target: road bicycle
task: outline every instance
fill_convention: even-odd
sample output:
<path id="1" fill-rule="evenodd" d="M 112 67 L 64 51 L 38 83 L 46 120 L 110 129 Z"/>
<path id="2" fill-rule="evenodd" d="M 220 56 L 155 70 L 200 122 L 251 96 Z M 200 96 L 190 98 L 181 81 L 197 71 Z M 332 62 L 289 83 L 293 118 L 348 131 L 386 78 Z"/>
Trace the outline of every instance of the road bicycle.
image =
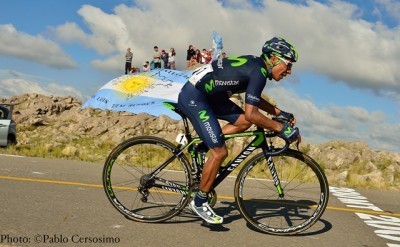
<path id="1" fill-rule="evenodd" d="M 319 220 L 327 205 L 329 196 L 329 188 L 327 179 L 321 167 L 309 156 L 297 150 L 291 149 L 288 142 L 277 146 L 277 133 L 258 128 L 254 130 L 241 133 L 225 135 L 226 140 L 246 137 L 251 140 L 236 157 L 225 165 L 221 166 L 210 193 L 209 203 L 213 207 L 218 199 L 215 189 L 235 168 L 241 167 L 236 179 L 234 190 L 234 196 L 239 212 L 250 225 L 262 232 L 278 235 L 289 235 L 298 233 L 307 229 Z M 105 191 L 109 200 L 116 209 L 129 219 L 141 222 L 161 222 L 172 218 L 182 211 L 192 199 L 195 192 L 198 188 L 202 169 L 207 155 L 199 149 L 200 137 L 192 137 L 187 118 L 179 109 L 176 103 L 164 102 L 164 105 L 174 111 L 182 117 L 185 133 L 178 135 L 179 139 L 176 145 L 162 138 L 153 136 L 140 136 L 127 139 L 117 146 L 109 155 L 104 166 L 102 179 Z M 256 150 L 261 151 L 250 157 Z"/>

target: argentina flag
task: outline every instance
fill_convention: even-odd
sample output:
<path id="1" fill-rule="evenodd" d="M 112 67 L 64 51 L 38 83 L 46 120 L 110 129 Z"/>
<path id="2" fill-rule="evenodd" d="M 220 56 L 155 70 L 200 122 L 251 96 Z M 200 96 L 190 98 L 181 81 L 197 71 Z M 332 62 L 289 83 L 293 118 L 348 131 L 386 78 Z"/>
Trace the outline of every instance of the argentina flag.
<path id="1" fill-rule="evenodd" d="M 121 111 L 131 112 L 136 114 L 144 112 L 155 116 L 166 115 L 174 119 L 180 119 L 179 115 L 163 106 L 161 102 L 168 101 L 177 102 L 179 92 L 183 86 L 191 76 L 192 71 L 188 71 L 184 72 L 176 70 L 162 69 L 155 69 L 148 72 L 131 75 L 124 75 L 116 78 L 110 81 L 103 86 L 85 102 L 82 108 L 91 107 L 104 110 Z"/>

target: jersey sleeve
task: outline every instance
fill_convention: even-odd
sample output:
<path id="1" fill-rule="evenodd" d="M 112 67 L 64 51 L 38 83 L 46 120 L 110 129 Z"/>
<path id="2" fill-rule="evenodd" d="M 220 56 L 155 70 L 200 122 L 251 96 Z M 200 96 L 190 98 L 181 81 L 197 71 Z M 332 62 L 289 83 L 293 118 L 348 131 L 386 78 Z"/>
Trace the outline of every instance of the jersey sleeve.
<path id="1" fill-rule="evenodd" d="M 245 103 L 248 104 L 259 107 L 258 106 L 261 100 L 261 95 L 264 88 L 266 84 L 266 77 L 267 73 L 263 67 L 262 68 L 256 67 L 251 72 L 249 76 L 249 80 L 247 90 L 246 88 Z"/>

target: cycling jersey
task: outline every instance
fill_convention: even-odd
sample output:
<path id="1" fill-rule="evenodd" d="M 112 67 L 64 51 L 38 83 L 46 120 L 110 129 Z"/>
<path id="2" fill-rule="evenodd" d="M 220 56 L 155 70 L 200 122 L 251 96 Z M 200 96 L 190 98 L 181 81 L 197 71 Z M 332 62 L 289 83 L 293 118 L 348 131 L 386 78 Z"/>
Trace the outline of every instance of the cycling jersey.
<path id="1" fill-rule="evenodd" d="M 224 144 L 221 128 L 217 119 L 222 119 L 234 124 L 244 111 L 229 99 L 234 94 L 245 92 L 245 103 L 250 105 L 259 106 L 262 91 L 266 84 L 267 74 L 265 63 L 262 58 L 254 56 L 247 55 L 245 56 L 224 58 L 221 62 L 217 60 L 196 69 L 193 73 L 188 83 L 186 83 L 179 94 L 178 103 L 179 107 L 186 115 L 193 125 L 196 131 L 209 148 L 220 147 Z"/>

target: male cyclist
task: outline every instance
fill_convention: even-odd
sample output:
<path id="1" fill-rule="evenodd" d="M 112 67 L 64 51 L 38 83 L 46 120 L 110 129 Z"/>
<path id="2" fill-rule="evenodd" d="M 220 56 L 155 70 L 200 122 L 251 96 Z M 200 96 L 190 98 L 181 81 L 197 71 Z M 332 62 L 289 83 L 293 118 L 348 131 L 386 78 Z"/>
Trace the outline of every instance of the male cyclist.
<path id="1" fill-rule="evenodd" d="M 228 152 L 222 134 L 238 133 L 247 129 L 253 124 L 277 132 L 279 136 L 291 143 L 300 137 L 298 129 L 286 122 L 273 121 L 262 114 L 259 109 L 279 117 L 283 117 L 290 120 L 293 125 L 296 121 L 292 114 L 280 110 L 260 97 L 268 79 L 278 81 L 287 75 L 291 73 L 292 63 L 297 61 L 298 55 L 295 47 L 282 38 L 275 37 L 266 42 L 262 48 L 262 53 L 260 57 L 248 55 L 235 57 L 228 57 L 205 65 L 195 70 L 189 80 L 184 86 L 179 94 L 178 103 L 179 107 L 190 120 L 199 136 L 210 150 L 211 154 L 204 166 L 199 189 L 189 207 L 194 212 L 207 222 L 213 224 L 219 224 L 223 223 L 223 218 L 217 215 L 208 204 L 208 196 L 221 164 L 227 156 Z M 234 94 L 245 92 L 245 111 L 229 99 Z M 221 129 L 217 119 L 222 119 L 230 122 Z"/>

